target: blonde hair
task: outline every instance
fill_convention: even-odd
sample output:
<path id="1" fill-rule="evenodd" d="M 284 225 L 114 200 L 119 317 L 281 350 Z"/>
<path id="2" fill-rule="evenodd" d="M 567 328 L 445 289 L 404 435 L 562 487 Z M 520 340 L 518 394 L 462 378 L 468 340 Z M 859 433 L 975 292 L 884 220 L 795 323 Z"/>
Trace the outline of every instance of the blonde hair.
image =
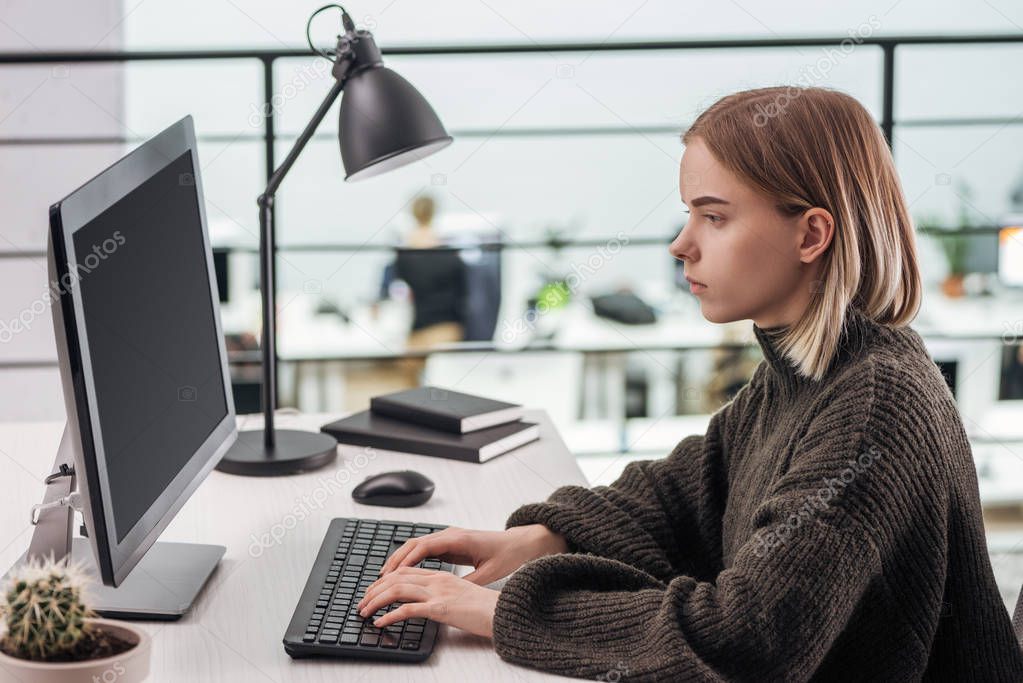
<path id="1" fill-rule="evenodd" d="M 419 225 L 428 225 L 432 221 L 435 210 L 435 203 L 431 196 L 423 195 L 415 198 L 412 205 L 411 210 L 413 216 Z"/>
<path id="2" fill-rule="evenodd" d="M 770 87 L 739 92 L 722 98 L 703 112 L 681 137 L 684 144 L 698 136 L 720 163 L 774 201 L 781 214 L 795 217 L 816 206 L 828 210 L 835 220 L 834 238 L 824 254 L 820 279 L 814 283 L 806 313 L 800 320 L 781 329 L 777 337 L 779 352 L 793 362 L 800 374 L 819 380 L 835 356 L 849 306 L 854 307 L 875 322 L 895 327 L 906 325 L 917 315 L 922 295 L 914 228 L 890 150 L 878 125 L 856 98 L 826 88 Z"/>

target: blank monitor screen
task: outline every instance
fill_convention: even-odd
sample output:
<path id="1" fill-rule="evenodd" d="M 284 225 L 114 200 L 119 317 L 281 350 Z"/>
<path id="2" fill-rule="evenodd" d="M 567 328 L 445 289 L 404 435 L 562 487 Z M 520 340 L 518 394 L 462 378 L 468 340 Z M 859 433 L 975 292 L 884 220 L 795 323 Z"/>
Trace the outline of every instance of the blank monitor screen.
<path id="1" fill-rule="evenodd" d="M 204 243 L 204 236 L 195 189 L 191 154 L 187 151 L 73 234 L 76 262 L 90 268 L 79 284 L 91 362 L 117 539 L 120 543 L 228 413 Z"/>

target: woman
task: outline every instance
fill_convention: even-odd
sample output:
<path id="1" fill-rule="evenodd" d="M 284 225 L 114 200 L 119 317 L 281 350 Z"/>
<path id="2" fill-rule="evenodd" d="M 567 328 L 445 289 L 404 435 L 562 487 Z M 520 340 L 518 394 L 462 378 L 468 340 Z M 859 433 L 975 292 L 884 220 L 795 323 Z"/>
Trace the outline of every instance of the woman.
<path id="1" fill-rule="evenodd" d="M 428 350 L 438 345 L 455 343 L 464 340 L 463 310 L 466 293 L 466 281 L 465 265 L 459 252 L 452 249 L 446 249 L 433 226 L 435 203 L 430 196 L 419 196 L 413 201 L 412 208 L 415 226 L 407 236 L 405 248 L 397 250 L 392 275 L 406 282 L 412 294 L 414 314 L 406 345 L 409 351 Z M 422 356 L 400 360 L 399 366 L 404 374 L 405 385 L 411 387 L 418 386 L 426 361 Z"/>
<path id="2" fill-rule="evenodd" d="M 685 437 L 665 460 L 632 463 L 611 487 L 561 487 L 544 503 L 527 505 L 513 512 L 503 533 L 452 529 L 408 542 L 391 557 L 361 603 L 366 615 L 393 602 L 407 603 L 379 618 L 380 625 L 422 615 L 492 638 L 499 655 L 509 661 L 572 676 L 645 680 L 948 680 L 1023 681 L 1023 660 L 990 568 L 970 447 L 952 396 L 917 333 L 907 326 L 918 310 L 921 294 L 914 231 L 889 150 L 879 128 L 858 101 L 827 89 L 768 88 L 736 93 L 713 104 L 684 135 L 680 196 L 692 214 L 669 250 L 682 261 L 706 319 L 718 323 L 751 318 L 764 360 L 734 399 L 712 415 L 706 435 Z M 428 555 L 477 567 L 464 579 L 411 567 Z M 483 586 L 512 573 L 500 592 Z"/>

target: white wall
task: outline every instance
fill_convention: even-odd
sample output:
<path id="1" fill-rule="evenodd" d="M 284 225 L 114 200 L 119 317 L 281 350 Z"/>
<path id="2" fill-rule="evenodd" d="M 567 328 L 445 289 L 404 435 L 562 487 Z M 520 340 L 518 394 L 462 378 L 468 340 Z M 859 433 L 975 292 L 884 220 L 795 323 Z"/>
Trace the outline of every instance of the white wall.
<path id="1" fill-rule="evenodd" d="M 9 144 L 0 144 L 0 370 L 0 420 L 61 419 L 64 414 L 58 374 L 55 365 L 55 352 L 50 314 L 41 301 L 47 286 L 45 251 L 48 207 L 123 154 L 119 144 L 38 144 L 41 138 L 123 136 L 124 100 L 123 69 L 117 65 L 47 64 L 0 67 L 0 139 Z M 122 0 L 91 0 L 87 3 L 70 0 L 8 0 L 0 3 L 0 52 L 30 52 L 119 49 L 124 46 Z M 11 368 L 16 363 L 32 364 L 24 368 Z"/>

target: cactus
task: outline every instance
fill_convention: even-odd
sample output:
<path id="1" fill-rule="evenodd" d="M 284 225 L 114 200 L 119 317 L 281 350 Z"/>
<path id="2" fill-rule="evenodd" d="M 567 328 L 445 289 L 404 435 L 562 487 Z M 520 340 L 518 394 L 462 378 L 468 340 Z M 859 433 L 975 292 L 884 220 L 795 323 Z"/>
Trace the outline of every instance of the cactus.
<path id="1" fill-rule="evenodd" d="M 37 661 L 74 660 L 75 656 L 92 637 L 86 629 L 85 619 L 96 616 L 83 600 L 82 593 L 86 577 L 80 566 L 65 566 L 63 562 L 55 562 L 51 559 L 28 562 L 13 571 L 3 591 L 5 599 L 0 605 L 0 611 L 6 623 L 6 632 L 0 644 L 5 653 L 11 656 Z"/>

